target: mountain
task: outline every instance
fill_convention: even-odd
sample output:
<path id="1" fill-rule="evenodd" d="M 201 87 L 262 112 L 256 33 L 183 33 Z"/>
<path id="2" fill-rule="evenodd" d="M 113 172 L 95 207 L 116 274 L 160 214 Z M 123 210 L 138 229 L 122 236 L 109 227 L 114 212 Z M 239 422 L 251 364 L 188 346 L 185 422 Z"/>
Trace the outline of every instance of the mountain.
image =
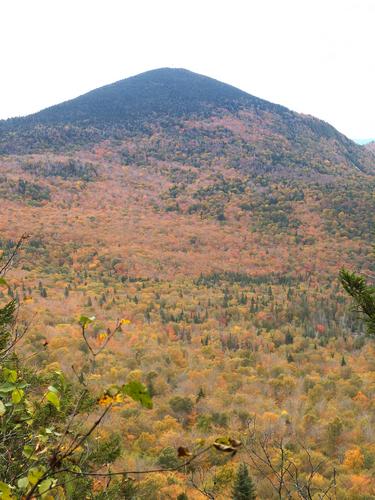
<path id="1" fill-rule="evenodd" d="M 75 207 L 95 217 L 96 222 L 85 229 L 86 243 L 95 245 L 98 232 L 109 237 L 104 246 L 111 245 L 112 234 L 118 235 L 122 210 L 140 215 L 129 219 L 135 232 L 133 242 L 152 257 L 143 260 L 137 252 L 132 252 L 135 267 L 154 275 L 160 242 L 170 238 L 157 230 L 168 224 L 168 232 L 180 239 L 180 232 L 191 234 L 200 226 L 205 234 L 228 232 L 235 247 L 249 230 L 263 238 L 282 237 L 281 246 L 285 245 L 298 261 L 301 241 L 321 242 L 322 248 L 332 247 L 333 256 L 342 243 L 338 237 L 369 239 L 374 221 L 375 156 L 368 148 L 355 144 L 328 124 L 311 116 L 302 115 L 250 95 L 231 86 L 186 70 L 165 68 L 147 72 L 98 89 L 30 116 L 0 122 L 0 196 L 23 208 L 24 220 L 14 220 L 15 225 L 25 230 L 37 227 L 28 207 L 35 205 L 53 225 L 46 224 L 42 233 L 53 235 L 55 227 L 62 231 L 68 247 L 82 231 L 76 219 L 70 220 Z M 232 262 L 224 258 L 225 252 L 214 250 L 216 239 L 210 238 L 208 248 L 187 243 L 186 256 L 198 252 L 197 270 L 232 268 Z M 172 249 L 167 269 L 172 270 L 171 262 L 177 260 L 182 273 L 191 271 L 184 254 Z M 147 241 L 140 237 L 151 219 L 157 226 L 149 231 Z M 251 260 L 244 254 L 235 265 L 245 269 Z M 73 208 L 67 212 L 68 226 L 61 218 L 61 207 Z M 112 217 L 110 224 L 103 224 L 107 213 Z M 209 265 L 206 252 L 212 252 Z M 274 262 L 272 269 L 281 269 Z"/>
<path id="2" fill-rule="evenodd" d="M 144 277 L 178 273 L 190 275 L 220 270 L 229 272 L 234 267 L 242 272 L 298 274 L 301 267 L 309 266 L 314 251 L 320 250 L 313 258 L 318 268 L 332 271 L 343 246 L 354 252 L 356 239 L 363 238 L 368 245 L 374 222 L 375 156 L 366 148 L 355 144 L 328 124 L 310 116 L 300 115 L 281 106 L 259 99 L 226 84 L 182 69 L 165 68 L 148 72 L 98 89 L 82 96 L 27 117 L 3 121 L 0 126 L 0 196 L 4 199 L 7 225 L 1 229 L 10 236 L 16 230 L 38 232 L 46 242 L 58 240 L 67 255 L 75 244 L 87 246 L 95 253 L 99 233 L 102 240 L 101 249 L 117 260 L 128 254 L 127 271 Z M 276 245 L 278 249 L 265 268 L 259 259 L 264 247 Z M 229 258 L 225 248 L 242 248 L 236 258 Z M 129 241 L 120 230 L 128 225 L 132 235 Z M 287 251 L 291 257 L 280 262 L 278 256 Z M 217 246 L 217 238 L 227 240 L 227 246 Z M 256 236 L 249 251 L 249 234 Z"/>
<path id="3" fill-rule="evenodd" d="M 231 149 L 231 156 L 246 157 L 239 168 L 249 171 L 254 169 L 275 170 L 292 169 L 297 176 L 301 172 L 335 174 L 354 170 L 373 171 L 374 158 L 367 150 L 351 141 L 328 124 L 310 116 L 301 115 L 280 106 L 255 97 L 224 83 L 183 69 L 164 68 L 147 72 L 100 88 L 76 98 L 26 117 L 0 121 L 0 153 L 27 153 L 49 150 L 65 150 L 96 143 L 100 140 L 151 137 L 158 133 L 163 136 L 162 142 L 168 142 L 172 138 L 181 140 L 191 156 L 201 155 L 203 148 L 210 156 L 220 142 L 225 149 Z M 201 135 L 205 137 L 196 152 L 192 141 Z"/>
<path id="4" fill-rule="evenodd" d="M 113 124 L 125 124 L 138 119 L 151 119 L 162 116 L 175 116 L 179 117 L 193 114 L 204 115 L 215 109 L 237 110 L 242 106 L 253 106 L 260 109 L 286 111 L 286 109 L 250 95 L 236 88 L 205 76 L 200 75 L 184 69 L 161 68 L 137 75 L 94 90 L 74 99 L 43 110 L 20 121 L 31 123 L 96 125 L 99 126 L 104 123 Z"/>
<path id="5" fill-rule="evenodd" d="M 230 483 L 236 462 L 254 463 L 247 454 L 254 443 L 259 457 L 270 456 L 271 467 L 252 471 L 259 499 L 276 498 L 269 482 L 284 456 L 293 461 L 293 474 L 286 478 L 284 498 L 314 488 L 315 494 L 326 498 L 332 486 L 338 498 L 374 498 L 375 455 L 370 424 L 374 418 L 374 341 L 365 339 L 361 317 L 352 310 L 337 278 L 341 266 L 373 275 L 370 263 L 375 223 L 375 160 L 371 151 L 352 142 L 328 124 L 256 98 L 217 81 L 182 70 L 159 69 L 119 82 L 25 118 L 3 121 L 0 125 L 0 261 L 12 260 L 20 234 L 30 235 L 6 280 L 9 286 L 0 289 L 0 305 L 13 297 L 20 302 L 17 351 L 27 351 L 27 371 L 18 362 L 16 375 L 26 373 L 43 384 L 39 391 L 31 387 L 30 402 L 42 407 L 42 436 L 36 434 L 36 454 L 50 471 L 51 458 L 73 444 L 73 430 L 83 436 L 81 420 L 69 420 L 72 432 L 67 433 L 60 413 L 79 410 L 92 430 L 98 420 L 87 415 L 88 407 L 101 414 L 96 402 L 114 401 L 112 412 L 103 418 L 104 434 L 96 430 L 87 448 L 77 436 L 78 447 L 72 458 L 80 470 L 100 473 L 115 458 L 111 472 L 177 468 L 178 473 L 144 475 L 128 473 L 120 485 L 113 479 L 114 496 L 107 495 L 110 482 L 79 475 L 77 489 L 63 473 L 61 481 L 68 486 L 66 498 L 86 498 L 89 484 L 109 498 L 156 498 L 176 498 L 185 491 L 189 498 L 201 498 L 191 484 L 217 498 L 231 498 Z M 153 396 L 154 409 L 141 412 L 137 405 L 109 397 L 115 388 L 141 380 Z M 230 444 L 232 438 L 252 444 L 227 454 L 211 448 L 205 458 L 199 453 L 219 438 Z M 40 404 L 50 382 L 61 397 L 61 411 Z M 5 416 L 19 421 L 18 408 L 30 408 L 25 394 L 18 407 L 11 392 Z M 200 454 L 199 469 L 183 472 L 184 452 Z M 46 451 L 45 425 L 56 433 L 56 446 Z M 12 478 L 21 486 L 26 478 L 23 466 Z M 87 403 L 79 396 L 92 391 Z M 22 445 L 16 452 L 25 461 Z M 117 430 L 114 440 L 106 431 Z"/>

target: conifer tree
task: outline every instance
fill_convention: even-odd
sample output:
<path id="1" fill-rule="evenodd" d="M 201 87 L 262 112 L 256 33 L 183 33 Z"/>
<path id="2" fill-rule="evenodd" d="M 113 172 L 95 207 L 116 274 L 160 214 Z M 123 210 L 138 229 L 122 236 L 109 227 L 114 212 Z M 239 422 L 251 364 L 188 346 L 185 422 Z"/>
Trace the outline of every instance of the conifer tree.
<path id="1" fill-rule="evenodd" d="M 182 493 L 178 495 L 177 500 L 188 500 L 188 495 L 187 497 L 186 493 Z"/>
<path id="2" fill-rule="evenodd" d="M 363 316 L 367 327 L 367 331 L 369 335 L 375 336 L 375 285 L 369 285 L 364 277 L 351 272 L 345 269 L 341 269 L 339 277 L 342 285 L 347 293 L 353 298 L 358 310 Z"/>
<path id="3" fill-rule="evenodd" d="M 256 493 L 254 484 L 249 474 L 248 469 L 246 465 L 242 463 L 238 468 L 233 490 L 232 493 L 232 500 L 256 500 Z"/>

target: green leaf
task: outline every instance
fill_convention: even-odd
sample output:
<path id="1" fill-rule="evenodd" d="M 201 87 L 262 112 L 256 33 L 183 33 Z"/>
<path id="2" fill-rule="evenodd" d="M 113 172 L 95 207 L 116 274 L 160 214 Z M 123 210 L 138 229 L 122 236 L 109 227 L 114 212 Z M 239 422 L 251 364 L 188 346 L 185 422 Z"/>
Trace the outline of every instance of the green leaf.
<path id="1" fill-rule="evenodd" d="M 56 485 L 57 481 L 55 479 L 51 478 L 45 478 L 38 486 L 39 494 L 43 495 L 42 496 L 49 491 L 52 487 Z"/>
<path id="2" fill-rule="evenodd" d="M 6 382 L 0 385 L 0 393 L 8 393 L 13 391 L 16 387 L 14 384 L 7 382 Z"/>
<path id="3" fill-rule="evenodd" d="M 82 472 L 81 468 L 77 465 L 73 464 L 70 466 L 70 470 L 76 472 L 80 472 L 78 473 Z"/>
<path id="4" fill-rule="evenodd" d="M 60 399 L 59 397 L 55 392 L 49 391 L 46 396 L 46 400 L 51 404 L 59 411 L 60 411 Z"/>
<path id="5" fill-rule="evenodd" d="M 12 396 L 11 394 L 13 404 L 17 404 L 21 402 L 21 401 L 24 396 L 24 391 L 21 389 L 14 389 L 16 390 L 12 391 Z"/>
<path id="6" fill-rule="evenodd" d="M 105 395 L 106 394 L 112 397 L 116 396 L 120 391 L 121 389 L 120 387 L 116 385 L 112 385 L 105 391 Z"/>
<path id="7" fill-rule="evenodd" d="M 0 399 L 0 417 L 2 417 L 6 412 L 6 408 L 3 402 Z"/>
<path id="8" fill-rule="evenodd" d="M 35 448 L 34 446 L 30 445 L 25 445 L 22 453 L 28 460 L 36 460 L 38 459 L 36 455 Z"/>
<path id="9" fill-rule="evenodd" d="M 11 392 L 16 389 L 23 389 L 27 387 L 29 385 L 26 383 L 15 384 L 8 382 L 6 382 L 0 385 L 0 393 L 7 393 Z"/>
<path id="10" fill-rule="evenodd" d="M 29 470 L 27 478 L 30 484 L 33 485 L 37 484 L 38 482 L 43 476 L 45 472 L 45 468 L 41 466 L 37 466 L 39 467 L 34 467 Z"/>
<path id="11" fill-rule="evenodd" d="M 56 394 L 60 393 L 59 392 L 58 389 L 51 385 L 51 386 L 48 387 L 48 391 L 53 392 Z"/>
<path id="12" fill-rule="evenodd" d="M 0 496 L 1 500 L 12 500 L 16 498 L 12 495 L 11 487 L 5 483 L 1 481 L 0 482 Z"/>
<path id="13" fill-rule="evenodd" d="M 152 404 L 152 399 L 145 385 L 137 381 L 132 381 L 122 386 L 122 390 L 124 394 L 129 396 L 134 400 L 140 402 L 142 406 L 151 409 L 153 405 Z"/>
<path id="14" fill-rule="evenodd" d="M 16 370 L 12 370 L 4 367 L 3 369 L 3 373 L 5 378 L 7 382 L 14 383 L 17 381 L 17 372 Z"/>
<path id="15" fill-rule="evenodd" d="M 67 387 L 67 382 L 64 375 L 61 371 L 55 371 L 54 374 L 56 377 L 58 382 L 62 389 L 63 390 L 65 390 Z"/>
<path id="16" fill-rule="evenodd" d="M 0 286 L 7 286 L 8 288 L 8 284 L 6 280 L 2 277 L 0 277 Z"/>
<path id="17" fill-rule="evenodd" d="M 89 324 L 93 322 L 95 320 L 95 316 L 88 317 L 86 316 L 81 316 L 79 320 L 79 324 L 83 327 L 85 327 Z"/>
<path id="18" fill-rule="evenodd" d="M 25 407 L 28 415 L 33 416 L 35 411 L 34 409 L 34 405 L 27 399 L 25 399 L 24 402 Z"/>
<path id="19" fill-rule="evenodd" d="M 215 442 L 218 443 L 226 445 L 230 445 L 230 438 L 225 436 L 222 436 L 215 439 Z"/>
<path id="20" fill-rule="evenodd" d="M 17 485 L 19 489 L 23 490 L 27 488 L 29 484 L 29 481 L 27 477 L 22 477 L 17 481 Z"/>

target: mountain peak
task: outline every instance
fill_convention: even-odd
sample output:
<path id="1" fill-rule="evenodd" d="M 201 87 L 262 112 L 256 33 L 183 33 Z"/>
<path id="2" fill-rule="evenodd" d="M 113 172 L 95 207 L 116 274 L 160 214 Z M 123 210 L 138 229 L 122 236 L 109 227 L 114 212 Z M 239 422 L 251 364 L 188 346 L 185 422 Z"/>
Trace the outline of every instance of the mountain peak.
<path id="1" fill-rule="evenodd" d="M 236 153 L 236 164 L 247 164 L 246 169 L 255 168 L 299 171 L 307 168 L 314 172 L 332 173 L 334 169 L 342 170 L 343 166 L 352 170 L 373 172 L 373 157 L 370 151 L 353 143 L 327 123 L 310 116 L 305 116 L 251 95 L 237 88 L 209 77 L 181 68 L 159 68 L 130 77 L 91 91 L 76 98 L 48 108 L 27 117 L 0 122 L 0 153 L 33 152 L 52 148 L 56 150 L 97 143 L 104 139 L 149 136 L 156 133 L 169 136 L 178 144 L 182 140 L 181 131 L 185 130 L 188 151 L 191 159 L 192 143 L 189 137 L 199 135 L 198 144 L 206 140 L 207 155 L 221 147 Z M 200 131 L 188 131 L 192 127 Z M 196 147 L 202 152 L 202 146 Z"/>
<path id="2" fill-rule="evenodd" d="M 248 94 L 232 86 L 209 77 L 198 74 L 183 68 L 170 68 L 166 67 L 148 71 L 116 82 L 91 91 L 76 98 L 48 108 L 23 119 L 31 120 L 35 123 L 52 124 L 59 124 L 67 122 L 75 124 L 121 123 L 125 123 L 135 119 L 142 119 L 158 115 L 178 116 L 197 113 L 204 114 L 211 108 L 219 108 L 233 111 L 245 105 L 255 105 L 262 108 L 276 106 Z"/>

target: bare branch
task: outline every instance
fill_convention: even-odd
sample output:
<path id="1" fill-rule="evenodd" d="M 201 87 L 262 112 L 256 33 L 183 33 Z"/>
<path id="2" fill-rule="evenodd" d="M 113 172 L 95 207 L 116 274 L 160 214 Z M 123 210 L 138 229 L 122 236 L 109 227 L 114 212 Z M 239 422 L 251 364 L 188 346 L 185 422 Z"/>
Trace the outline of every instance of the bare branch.
<path id="1" fill-rule="evenodd" d="M 10 267 L 15 257 L 24 243 L 29 237 L 29 235 L 25 233 L 19 238 L 19 239 L 16 245 L 12 251 L 10 255 L 0 269 L 0 276 L 4 276 L 6 274 Z"/>

